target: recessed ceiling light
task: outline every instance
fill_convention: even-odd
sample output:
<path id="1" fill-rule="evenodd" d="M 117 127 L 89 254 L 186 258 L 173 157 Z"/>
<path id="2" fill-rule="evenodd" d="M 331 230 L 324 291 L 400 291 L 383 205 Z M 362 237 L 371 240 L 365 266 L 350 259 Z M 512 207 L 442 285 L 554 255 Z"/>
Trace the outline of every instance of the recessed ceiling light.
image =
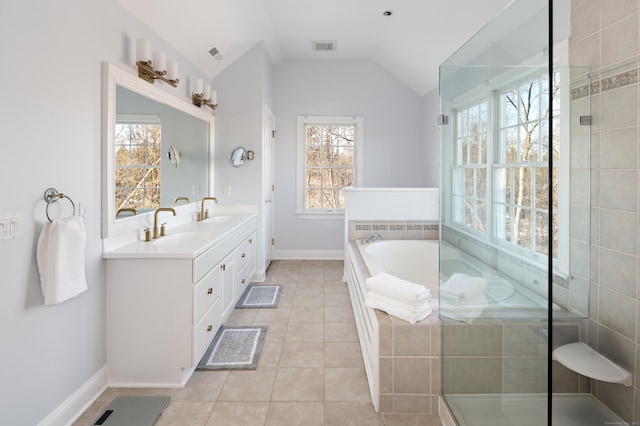
<path id="1" fill-rule="evenodd" d="M 383 12 L 383 16 L 390 16 L 394 13 L 392 11 L 388 10 Z"/>

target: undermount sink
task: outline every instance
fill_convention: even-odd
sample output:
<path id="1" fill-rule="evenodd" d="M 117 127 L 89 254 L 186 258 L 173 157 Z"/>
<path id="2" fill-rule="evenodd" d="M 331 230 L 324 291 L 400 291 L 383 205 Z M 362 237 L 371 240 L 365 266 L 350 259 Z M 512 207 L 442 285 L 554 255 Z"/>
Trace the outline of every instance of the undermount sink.
<path id="1" fill-rule="evenodd" d="M 225 216 L 214 216 L 203 220 L 204 223 L 222 223 L 228 221 L 235 216 L 227 215 Z"/>
<path id="2" fill-rule="evenodd" d="M 189 242 L 194 241 L 202 241 L 211 238 L 212 234 L 208 232 L 192 232 L 184 232 L 172 234 L 153 240 L 153 244 L 157 246 L 171 246 L 178 245 Z"/>

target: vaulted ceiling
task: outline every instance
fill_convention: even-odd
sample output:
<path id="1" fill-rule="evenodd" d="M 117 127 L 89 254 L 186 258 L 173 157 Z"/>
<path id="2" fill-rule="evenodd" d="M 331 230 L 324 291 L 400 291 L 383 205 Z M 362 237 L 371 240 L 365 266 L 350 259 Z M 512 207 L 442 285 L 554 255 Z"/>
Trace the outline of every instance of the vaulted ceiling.
<path id="1" fill-rule="evenodd" d="M 286 59 L 358 59 L 375 61 L 421 96 L 438 86 L 438 66 L 467 40 L 504 9 L 511 0 L 248 0 L 118 0 L 122 5 L 170 43 L 206 74 L 212 78 L 262 40 L 274 64 Z M 312 51 L 313 40 L 335 41 L 337 49 L 333 51 Z M 223 60 L 216 60 L 207 52 L 214 47 L 220 51 Z M 384 16 L 386 11 L 392 12 L 390 16 Z"/>

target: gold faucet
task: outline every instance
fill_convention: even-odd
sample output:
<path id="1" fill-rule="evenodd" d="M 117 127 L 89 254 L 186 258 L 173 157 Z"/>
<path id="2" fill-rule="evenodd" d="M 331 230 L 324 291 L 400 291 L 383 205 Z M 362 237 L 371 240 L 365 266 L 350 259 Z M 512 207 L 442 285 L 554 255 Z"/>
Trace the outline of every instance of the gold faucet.
<path id="1" fill-rule="evenodd" d="M 132 208 L 119 208 L 116 213 L 116 217 L 118 217 L 121 213 L 125 212 L 129 212 L 133 214 L 133 215 L 137 215 L 137 213 L 136 209 Z"/>
<path id="2" fill-rule="evenodd" d="M 177 197 L 174 199 L 174 203 L 178 204 L 178 201 L 185 201 L 188 205 L 189 201 L 188 197 L 180 196 L 181 197 Z"/>
<path id="3" fill-rule="evenodd" d="M 155 210 L 154 219 L 153 235 L 153 239 L 157 239 L 158 237 L 158 230 L 157 221 L 158 213 L 162 211 L 164 211 L 171 212 L 175 217 L 176 213 L 173 208 L 159 208 Z"/>
<path id="4" fill-rule="evenodd" d="M 206 215 L 205 212 L 204 207 L 206 199 L 207 200 L 209 200 L 214 201 L 217 205 L 217 199 L 214 197 L 204 197 L 201 202 L 201 210 L 198 216 L 200 221 L 204 220 L 204 219 L 208 218 L 208 212 Z"/>

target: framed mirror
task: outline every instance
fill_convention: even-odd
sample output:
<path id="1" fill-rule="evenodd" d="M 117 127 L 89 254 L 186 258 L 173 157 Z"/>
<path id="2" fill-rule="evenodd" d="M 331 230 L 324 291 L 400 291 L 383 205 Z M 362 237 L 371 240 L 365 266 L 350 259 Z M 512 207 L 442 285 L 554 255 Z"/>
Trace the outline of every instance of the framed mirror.
<path id="1" fill-rule="evenodd" d="M 209 194 L 209 189 L 213 187 L 213 146 L 214 116 L 197 108 L 190 103 L 144 81 L 135 74 L 105 63 L 103 67 L 103 151 L 102 238 L 109 238 L 120 232 L 147 226 L 150 214 L 157 208 L 175 205 L 177 200 L 197 201 Z"/>

